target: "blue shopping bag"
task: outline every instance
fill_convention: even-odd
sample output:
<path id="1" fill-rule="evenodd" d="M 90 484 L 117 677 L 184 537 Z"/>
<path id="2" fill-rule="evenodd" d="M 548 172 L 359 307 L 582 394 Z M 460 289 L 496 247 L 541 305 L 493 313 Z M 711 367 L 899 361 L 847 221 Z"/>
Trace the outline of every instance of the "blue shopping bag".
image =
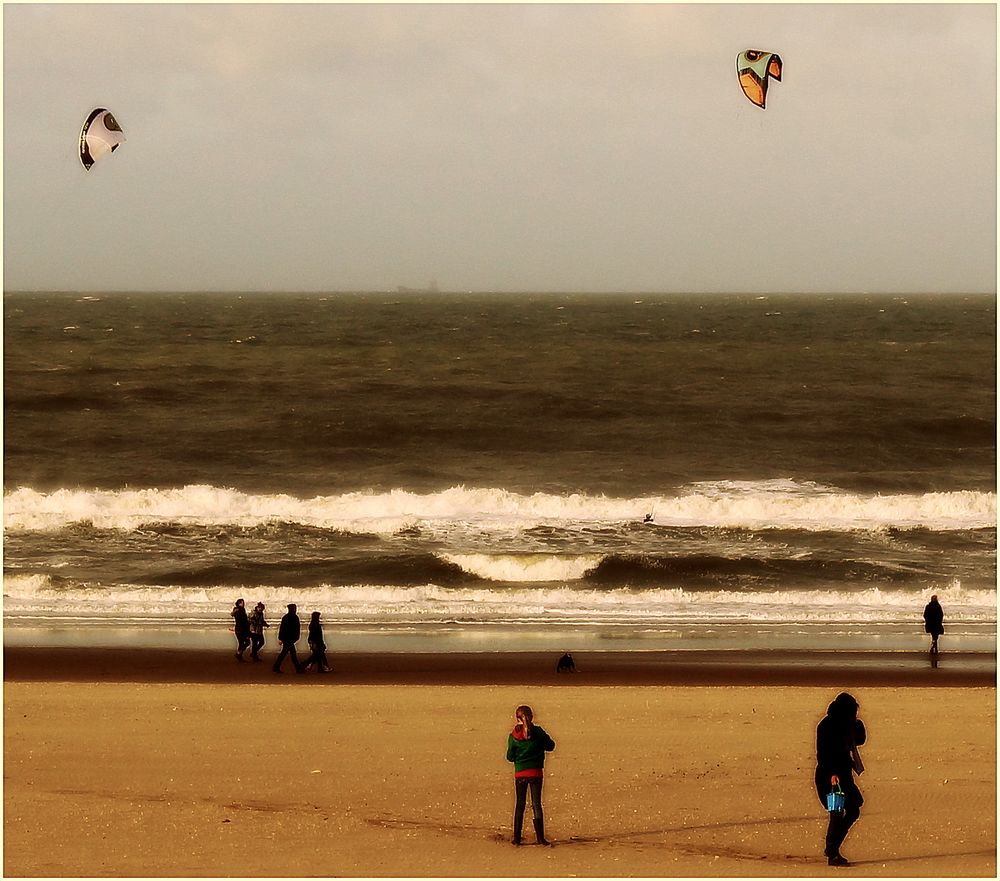
<path id="1" fill-rule="evenodd" d="M 838 777 L 834 776 L 831 778 L 832 790 L 826 795 L 826 804 L 828 812 L 833 813 L 845 810 L 845 796 L 840 786 Z"/>

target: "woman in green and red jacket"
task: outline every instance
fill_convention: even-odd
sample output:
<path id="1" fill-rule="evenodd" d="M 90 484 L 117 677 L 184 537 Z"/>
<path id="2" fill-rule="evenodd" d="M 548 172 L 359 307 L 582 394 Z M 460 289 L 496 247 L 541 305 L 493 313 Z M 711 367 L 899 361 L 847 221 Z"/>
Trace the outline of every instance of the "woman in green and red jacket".
<path id="1" fill-rule="evenodd" d="M 533 714 L 530 707 L 522 705 L 515 710 L 516 725 L 508 736 L 506 760 L 514 763 L 515 797 L 514 829 L 512 843 L 520 846 L 527 791 L 531 791 L 533 822 L 538 844 L 549 845 L 544 835 L 544 826 L 541 797 L 545 752 L 554 750 L 556 744 L 541 727 L 533 724 Z"/>

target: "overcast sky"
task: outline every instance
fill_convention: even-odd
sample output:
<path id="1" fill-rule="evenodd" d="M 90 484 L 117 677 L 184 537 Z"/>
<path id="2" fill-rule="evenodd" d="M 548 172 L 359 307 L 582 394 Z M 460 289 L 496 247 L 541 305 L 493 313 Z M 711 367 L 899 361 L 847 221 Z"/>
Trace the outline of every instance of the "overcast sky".
<path id="1" fill-rule="evenodd" d="M 994 292 L 996 284 L 996 5 L 752 5 L 386 5 L 4 4 L 4 273 L 6 290 L 355 290 L 438 285 L 442 290 Z M 734 59 L 745 47 L 777 52 L 784 63 L 782 82 L 770 82 L 766 111 L 751 105 L 738 86 Z M 128 138 L 121 148 L 86 172 L 78 159 L 79 129 L 96 106 L 111 108 Z"/>

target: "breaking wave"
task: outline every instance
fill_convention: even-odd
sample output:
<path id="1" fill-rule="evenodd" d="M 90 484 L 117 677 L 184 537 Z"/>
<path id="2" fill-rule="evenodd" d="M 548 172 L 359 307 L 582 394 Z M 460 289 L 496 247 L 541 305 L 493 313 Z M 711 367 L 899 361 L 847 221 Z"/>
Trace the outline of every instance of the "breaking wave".
<path id="1" fill-rule="evenodd" d="M 243 595 L 250 601 L 263 600 L 276 616 L 287 602 L 296 601 L 301 609 L 320 608 L 329 623 L 391 624 L 472 623 L 674 624 L 729 621 L 745 623 L 859 623 L 912 622 L 931 592 L 878 587 L 849 590 L 691 591 L 679 588 L 605 590 L 591 586 L 546 585 L 496 589 L 488 584 L 456 588 L 428 584 L 416 586 L 355 585 L 347 587 L 322 584 L 290 591 L 270 584 L 238 592 L 231 586 L 179 586 L 119 585 L 97 589 L 94 585 L 70 583 L 53 576 L 20 575 L 4 577 L 5 616 L 16 620 L 37 617 L 76 617 L 114 620 L 223 622 L 236 596 Z M 996 590 L 967 589 L 955 583 L 934 589 L 947 609 L 949 623 L 990 623 L 996 622 Z"/>
<path id="2" fill-rule="evenodd" d="M 856 559 L 756 556 L 728 556 L 709 554 L 617 554 L 567 555 L 536 553 L 413 553 L 379 553 L 303 559 L 256 559 L 241 557 L 225 560 L 199 558 L 186 562 L 172 559 L 167 563 L 150 562 L 146 572 L 122 576 L 118 579 L 149 586 L 197 588 L 207 586 L 309 588 L 321 583 L 346 587 L 371 584 L 411 587 L 427 584 L 452 587 L 476 585 L 576 584 L 600 589 L 682 587 L 691 592 L 720 588 L 749 591 L 786 584 L 821 589 L 834 583 L 850 587 L 878 584 L 918 587 L 947 580 L 947 573 L 913 563 Z M 23 574 L 10 563 L 6 574 L 13 576 Z"/>
<path id="3" fill-rule="evenodd" d="M 537 526 L 615 525 L 641 523 L 648 514 L 656 526 L 698 526 L 757 529 L 864 530 L 895 528 L 923 528 L 942 531 L 987 528 L 996 526 L 996 493 L 965 491 L 867 496 L 806 482 L 773 480 L 749 482 L 694 483 L 676 495 L 621 498 L 582 494 L 515 493 L 503 489 L 454 487 L 435 493 L 421 494 L 402 490 L 356 492 L 304 499 L 285 494 L 263 495 L 204 485 L 170 489 L 77 490 L 61 489 L 47 494 L 23 487 L 4 495 L 4 526 L 7 531 L 56 530 L 81 522 L 100 528 L 133 530 L 156 524 L 248 527 L 280 523 L 353 533 L 388 535 L 406 529 L 439 528 L 454 524 L 473 524 L 483 528 L 527 529 Z"/>

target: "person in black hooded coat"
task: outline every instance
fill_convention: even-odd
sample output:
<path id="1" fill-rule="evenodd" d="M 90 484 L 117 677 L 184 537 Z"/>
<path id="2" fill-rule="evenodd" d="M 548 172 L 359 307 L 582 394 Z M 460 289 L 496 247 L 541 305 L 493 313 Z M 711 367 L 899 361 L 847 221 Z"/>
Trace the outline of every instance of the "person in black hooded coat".
<path id="1" fill-rule="evenodd" d="M 293 666 L 297 673 L 305 673 L 304 667 L 298 661 L 295 645 L 300 636 L 300 621 L 296 613 L 297 609 L 296 604 L 287 604 L 288 612 L 281 618 L 278 634 L 278 640 L 282 646 L 281 650 L 274 662 L 273 669 L 274 673 L 281 673 L 281 666 L 286 655 L 290 655 Z"/>
<path id="2" fill-rule="evenodd" d="M 320 620 L 321 614 L 318 610 L 312 613 L 308 629 L 308 643 L 311 650 L 311 655 L 303 666 L 306 670 L 315 665 L 319 674 L 329 672 L 330 668 L 325 654 L 326 646 L 323 636 L 322 624 Z"/>
<path id="3" fill-rule="evenodd" d="M 244 662 L 243 652 L 251 643 L 251 630 L 247 613 L 245 607 L 244 599 L 238 598 L 230 615 L 234 618 L 234 630 L 237 640 L 237 648 L 236 657 L 238 661 Z"/>
<path id="4" fill-rule="evenodd" d="M 923 614 L 925 625 L 925 631 L 931 635 L 931 653 L 938 654 L 938 637 L 944 634 L 943 619 L 944 613 L 936 595 L 933 595 L 928 603 L 925 607 Z"/>
<path id="5" fill-rule="evenodd" d="M 866 742 L 866 731 L 863 722 L 857 716 L 859 706 L 857 700 L 844 691 L 828 707 L 827 714 L 817 727 L 817 766 L 815 774 L 815 784 L 820 801 L 826 808 L 826 796 L 833 788 L 832 778 L 836 777 L 845 796 L 845 809 L 839 812 L 830 812 L 824 852 L 830 865 L 845 866 L 850 864 L 840 853 L 840 848 L 850 828 L 859 817 L 863 799 L 854 779 L 854 773 L 860 774 L 864 769 L 857 747 Z"/>

